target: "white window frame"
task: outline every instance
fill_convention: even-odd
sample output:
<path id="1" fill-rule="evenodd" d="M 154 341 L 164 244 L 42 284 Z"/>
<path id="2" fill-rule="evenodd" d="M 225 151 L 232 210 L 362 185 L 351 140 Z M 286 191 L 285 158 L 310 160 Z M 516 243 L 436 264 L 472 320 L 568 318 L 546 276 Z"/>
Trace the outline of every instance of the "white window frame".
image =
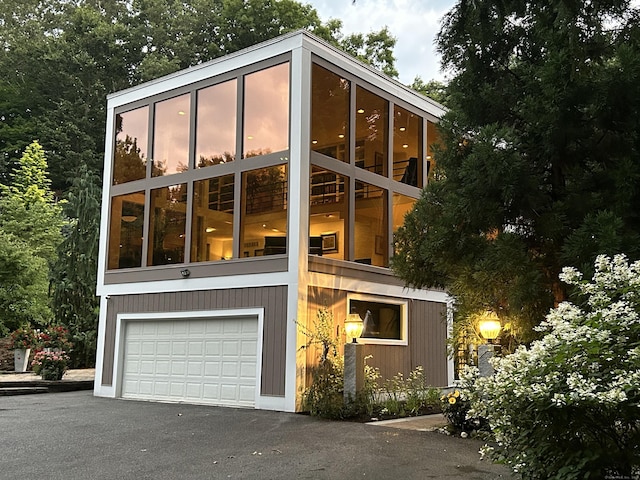
<path id="1" fill-rule="evenodd" d="M 400 339 L 367 338 L 363 337 L 359 337 L 357 341 L 362 344 L 379 345 L 408 346 L 408 300 L 372 295 L 353 293 L 347 294 L 347 313 L 351 312 L 351 300 L 366 301 L 397 306 L 400 306 Z"/>

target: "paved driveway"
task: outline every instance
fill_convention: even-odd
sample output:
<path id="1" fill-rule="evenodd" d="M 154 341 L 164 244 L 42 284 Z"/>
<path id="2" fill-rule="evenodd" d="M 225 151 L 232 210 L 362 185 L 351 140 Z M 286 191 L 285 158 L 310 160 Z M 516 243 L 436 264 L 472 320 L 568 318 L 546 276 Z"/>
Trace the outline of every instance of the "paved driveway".
<path id="1" fill-rule="evenodd" d="M 355 423 L 323 421 L 303 415 L 238 409 L 114 400 L 93 397 L 89 391 L 0 398 L 0 479 L 9 479 L 180 479 L 387 479 L 400 480 L 438 478 L 489 479 L 510 478 L 505 468 L 479 461 L 477 452 L 481 442 L 449 437 L 436 433 L 402 430 Z"/>

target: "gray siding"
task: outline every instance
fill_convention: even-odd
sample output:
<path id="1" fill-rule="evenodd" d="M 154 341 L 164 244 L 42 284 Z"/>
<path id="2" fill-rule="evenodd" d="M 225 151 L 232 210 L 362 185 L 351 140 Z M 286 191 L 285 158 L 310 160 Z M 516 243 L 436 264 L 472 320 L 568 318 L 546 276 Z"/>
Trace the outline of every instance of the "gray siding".
<path id="1" fill-rule="evenodd" d="M 287 286 L 273 286 L 271 287 L 179 292 L 164 292 L 160 293 L 112 296 L 108 302 L 102 378 L 102 385 L 112 385 L 113 380 L 114 352 L 117 313 L 167 312 L 211 310 L 264 307 L 265 311 L 263 339 L 261 395 L 278 396 L 285 396 L 285 363 Z"/>
<path id="2" fill-rule="evenodd" d="M 417 366 L 423 366 L 427 384 L 434 386 L 446 386 L 448 382 L 446 306 L 442 303 L 416 300 L 409 300 L 408 311 L 408 346 L 382 345 L 365 345 L 364 349 L 365 355 L 372 355 L 367 364 L 380 369 L 381 381 L 391 378 L 400 372 L 406 377 Z M 310 287 L 308 294 L 308 328 L 313 328 L 313 321 L 320 306 L 326 305 L 333 311 L 335 324 L 342 329 L 347 307 L 346 302 L 348 292 L 314 287 Z M 307 353 L 307 365 L 317 364 L 318 350 L 310 349 Z M 344 336 L 338 340 L 341 346 L 345 340 Z M 310 383 L 310 376 L 308 371 L 306 381 Z"/>

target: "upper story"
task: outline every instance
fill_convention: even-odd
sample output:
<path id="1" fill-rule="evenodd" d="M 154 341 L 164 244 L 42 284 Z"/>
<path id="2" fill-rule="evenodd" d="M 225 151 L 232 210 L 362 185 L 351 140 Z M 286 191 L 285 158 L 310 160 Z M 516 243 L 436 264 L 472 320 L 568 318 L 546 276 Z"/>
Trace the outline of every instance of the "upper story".
<path id="1" fill-rule="evenodd" d="M 243 276 L 281 272 L 314 271 L 340 275 L 389 274 L 389 260 L 393 252 L 393 234 L 427 182 L 435 161 L 431 146 L 438 141 L 435 125 L 444 108 L 305 32 L 296 32 L 236 53 L 108 96 L 98 293 L 118 293 L 125 284 L 162 282 L 218 278 L 225 286 Z"/>

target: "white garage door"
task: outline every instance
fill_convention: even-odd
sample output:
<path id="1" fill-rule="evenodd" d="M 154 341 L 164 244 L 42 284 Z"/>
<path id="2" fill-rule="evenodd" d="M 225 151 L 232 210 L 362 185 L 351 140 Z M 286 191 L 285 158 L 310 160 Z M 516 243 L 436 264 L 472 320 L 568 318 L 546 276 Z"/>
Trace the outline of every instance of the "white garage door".
<path id="1" fill-rule="evenodd" d="M 127 398 L 233 406 L 254 407 L 256 391 L 258 322 L 256 317 L 127 321 L 125 325 L 122 397 Z"/>

